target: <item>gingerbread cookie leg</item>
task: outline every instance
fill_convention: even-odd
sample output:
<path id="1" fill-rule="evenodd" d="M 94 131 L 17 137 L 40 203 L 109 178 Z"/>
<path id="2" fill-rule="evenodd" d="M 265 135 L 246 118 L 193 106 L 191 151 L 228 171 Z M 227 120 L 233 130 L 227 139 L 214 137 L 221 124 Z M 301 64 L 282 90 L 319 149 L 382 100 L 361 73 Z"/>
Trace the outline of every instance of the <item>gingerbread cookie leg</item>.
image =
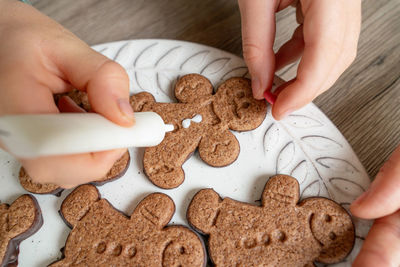
<path id="1" fill-rule="evenodd" d="M 239 143 L 236 138 L 231 132 L 227 131 L 219 132 L 220 131 L 215 131 L 203 137 L 199 145 L 199 154 L 202 160 L 211 166 L 217 167 L 221 167 L 226 166 L 234 162 L 237 158 L 239 154 L 240 150 Z"/>

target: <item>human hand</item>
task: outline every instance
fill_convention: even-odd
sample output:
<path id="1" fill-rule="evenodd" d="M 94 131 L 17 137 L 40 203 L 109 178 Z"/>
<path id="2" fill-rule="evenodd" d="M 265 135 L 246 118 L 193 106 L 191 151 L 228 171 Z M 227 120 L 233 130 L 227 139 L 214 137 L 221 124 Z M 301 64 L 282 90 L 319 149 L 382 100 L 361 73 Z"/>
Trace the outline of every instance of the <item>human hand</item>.
<path id="1" fill-rule="evenodd" d="M 93 50 L 71 33 L 49 18 L 43 15 L 32 7 L 14 0 L 0 0 L 0 34 L 3 38 L 0 44 L 0 115 L 10 114 L 75 112 L 81 110 L 68 98 L 62 98 L 57 108 L 53 98 L 53 94 L 63 93 L 75 88 L 86 91 L 93 111 L 122 126 L 131 126 L 134 122 L 133 112 L 129 102 L 129 81 L 125 70 L 119 65 Z M 66 188 L 98 179 L 104 176 L 116 161 L 125 153 L 126 148 L 110 151 L 63 156 L 46 157 L 35 159 L 19 159 L 27 172 L 34 181 L 42 183 L 53 183 Z"/>
<path id="2" fill-rule="evenodd" d="M 376 219 L 368 234 L 359 254 L 353 264 L 354 267 L 385 266 L 400 266 L 400 172 L 400 144 L 388 160 L 383 166 L 368 190 L 355 201 L 351 206 L 351 210 L 352 214 L 358 217 L 366 219 Z"/>
<path id="3" fill-rule="evenodd" d="M 263 99 L 264 92 L 267 99 L 272 105 L 272 115 L 279 120 L 294 111 L 304 106 L 331 87 L 339 77 L 350 65 L 356 57 L 358 39 L 360 30 L 361 12 L 361 0 L 318 1 L 310 0 L 238 0 L 241 13 L 242 21 L 243 56 L 248 66 L 252 81 L 253 94 L 256 99 Z M 273 47 L 275 36 L 275 13 L 291 5 L 296 5 L 296 17 L 299 24 L 291 39 L 287 42 L 274 54 Z M 295 61 L 301 57 L 296 77 L 277 88 L 274 94 L 270 92 L 273 80 L 274 72 Z"/>

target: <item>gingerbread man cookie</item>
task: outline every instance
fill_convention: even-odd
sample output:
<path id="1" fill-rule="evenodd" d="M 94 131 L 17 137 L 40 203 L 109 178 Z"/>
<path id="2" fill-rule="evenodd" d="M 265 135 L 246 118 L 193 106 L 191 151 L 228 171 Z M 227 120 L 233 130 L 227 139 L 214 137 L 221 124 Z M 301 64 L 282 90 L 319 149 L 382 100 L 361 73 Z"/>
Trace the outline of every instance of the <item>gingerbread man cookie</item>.
<path id="1" fill-rule="evenodd" d="M 18 264 L 19 244 L 25 239 L 29 237 L 38 231 L 42 225 L 43 221 L 40 208 L 35 198 L 30 195 L 22 195 L 13 202 L 10 206 L 4 203 L 0 204 L 0 266 L 15 266 Z"/>
<path id="2" fill-rule="evenodd" d="M 175 86 L 175 95 L 180 103 L 157 103 L 150 93 L 142 92 L 131 97 L 131 105 L 135 111 L 154 111 L 162 117 L 165 123 L 174 125 L 174 131 L 166 133 L 165 139 L 158 146 L 146 148 L 143 161 L 145 173 L 154 184 L 162 188 L 168 189 L 177 187 L 183 182 L 184 178 L 183 164 L 198 147 L 199 154 L 202 160 L 211 166 L 220 167 L 228 165 L 235 161 L 239 154 L 240 147 L 236 137 L 228 130 L 247 131 L 257 128 L 265 118 L 267 109 L 265 101 L 255 100 L 252 96 L 251 84 L 249 80 L 244 78 L 231 78 L 220 85 L 217 92 L 213 95 L 213 87 L 209 80 L 199 74 L 189 74 L 180 78 Z"/>
<path id="3" fill-rule="evenodd" d="M 105 199 L 100 199 L 98 190 L 93 185 L 82 185 L 77 188 L 66 198 L 62 204 L 60 212 L 66 222 L 72 229 L 67 239 L 64 251 L 64 258 L 50 266 L 110 266 L 205 266 L 206 258 L 204 246 L 200 238 L 193 231 L 186 227 L 177 225 L 165 227 L 174 214 L 175 206 L 171 198 L 161 193 L 150 194 L 141 201 L 133 212 L 130 218 L 118 211 Z"/>
<path id="4" fill-rule="evenodd" d="M 229 198 L 221 199 L 219 195 L 211 189 L 204 189 L 197 193 L 190 204 L 187 213 L 187 219 L 194 228 L 203 233 L 209 235 L 208 248 L 211 260 L 218 266 L 314 266 L 313 261 L 329 264 L 341 261 L 351 252 L 355 238 L 354 226 L 350 216 L 340 205 L 326 198 L 314 197 L 305 199 L 299 203 L 299 186 L 297 180 L 289 176 L 283 175 L 278 175 L 273 177 L 267 182 L 262 195 L 262 206 L 257 206 L 239 202 Z"/>

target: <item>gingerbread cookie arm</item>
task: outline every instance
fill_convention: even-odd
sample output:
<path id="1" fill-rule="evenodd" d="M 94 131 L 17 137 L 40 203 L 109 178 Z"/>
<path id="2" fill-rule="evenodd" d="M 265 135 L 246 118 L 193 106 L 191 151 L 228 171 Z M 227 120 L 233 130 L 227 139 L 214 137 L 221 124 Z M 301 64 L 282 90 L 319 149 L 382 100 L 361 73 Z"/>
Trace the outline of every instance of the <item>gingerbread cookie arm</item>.
<path id="1" fill-rule="evenodd" d="M 222 200 L 218 194 L 212 189 L 203 189 L 198 192 L 193 198 L 188 208 L 187 213 L 187 219 L 190 225 L 198 231 L 204 234 L 209 234 L 216 223 L 221 205 Z"/>
<path id="2" fill-rule="evenodd" d="M 270 205 L 271 204 L 292 205 L 292 206 L 296 205 L 299 200 L 300 195 L 299 192 L 299 185 L 296 179 L 292 177 L 285 175 L 277 175 L 270 178 L 266 184 L 263 191 L 262 198 L 262 206 Z"/>
<path id="3" fill-rule="evenodd" d="M 92 204 L 100 199 L 99 193 L 96 187 L 92 185 L 88 184 L 86 185 L 82 185 L 78 187 L 70 194 L 66 197 L 61 206 L 60 213 L 66 224 L 71 228 L 88 212 Z"/>
<path id="4" fill-rule="evenodd" d="M 344 259 L 351 251 L 354 245 L 355 239 L 355 229 L 351 217 L 345 209 L 333 201 L 325 198 L 316 197 L 314 198 L 308 198 L 302 201 L 299 205 L 303 210 L 309 214 L 309 227 L 314 237 L 321 245 L 321 249 L 320 254 L 316 261 L 328 264 L 338 262 Z"/>
<path id="5" fill-rule="evenodd" d="M 164 194 L 158 193 L 154 193 L 149 195 L 140 202 L 136 208 L 131 216 L 131 220 L 138 221 L 142 221 L 147 222 L 147 224 L 160 230 L 170 221 L 175 211 L 175 206 L 173 200 L 168 196 Z"/>
<path id="6" fill-rule="evenodd" d="M 155 99 L 154 99 L 153 95 L 147 92 L 142 92 L 131 96 L 130 99 L 130 104 L 132 107 L 134 112 L 139 112 L 146 111 L 146 108 L 153 103 L 155 103 Z"/>
<path id="7" fill-rule="evenodd" d="M 0 204 L 0 224 L 1 228 L 0 237 L 0 266 L 14 266 L 17 262 L 20 242 L 37 232 L 43 224 L 43 220 L 40 208 L 35 198 L 30 195 L 22 195 L 9 206 L 5 204 Z"/>

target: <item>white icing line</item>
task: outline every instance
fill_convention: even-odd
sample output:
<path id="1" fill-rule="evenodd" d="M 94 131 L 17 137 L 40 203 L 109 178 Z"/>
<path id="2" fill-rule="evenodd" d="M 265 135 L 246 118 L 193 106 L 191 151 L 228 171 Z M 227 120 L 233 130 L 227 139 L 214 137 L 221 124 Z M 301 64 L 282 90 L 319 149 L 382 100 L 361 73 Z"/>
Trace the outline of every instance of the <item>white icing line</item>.
<path id="1" fill-rule="evenodd" d="M 190 126 L 191 122 L 192 121 L 196 123 L 200 123 L 202 120 L 202 116 L 199 114 L 195 115 L 192 119 L 186 119 L 182 121 L 182 127 L 184 128 L 188 128 Z"/>

